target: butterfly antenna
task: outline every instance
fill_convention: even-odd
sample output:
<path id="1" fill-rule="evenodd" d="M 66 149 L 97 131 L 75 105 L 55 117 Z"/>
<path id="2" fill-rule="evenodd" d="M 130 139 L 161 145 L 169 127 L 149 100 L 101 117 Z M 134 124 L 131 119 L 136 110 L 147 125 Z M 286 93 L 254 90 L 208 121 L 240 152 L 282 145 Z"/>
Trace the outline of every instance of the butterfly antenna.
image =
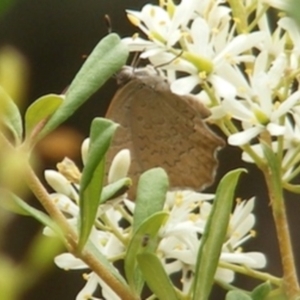
<path id="1" fill-rule="evenodd" d="M 105 25 L 107 28 L 108 33 L 112 33 L 112 22 L 110 16 L 107 14 L 105 14 L 104 17 L 104 21 Z"/>
<path id="2" fill-rule="evenodd" d="M 154 66 L 155 69 L 157 69 L 170 64 L 180 57 L 181 55 L 182 57 L 183 51 L 183 50 L 173 58 L 167 62 Z"/>

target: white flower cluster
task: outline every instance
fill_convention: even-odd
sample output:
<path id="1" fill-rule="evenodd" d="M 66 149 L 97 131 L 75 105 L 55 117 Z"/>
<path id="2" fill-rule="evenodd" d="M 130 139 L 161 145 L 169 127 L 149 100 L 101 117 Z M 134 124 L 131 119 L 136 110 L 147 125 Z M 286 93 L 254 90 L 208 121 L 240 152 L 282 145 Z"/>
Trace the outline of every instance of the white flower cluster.
<path id="1" fill-rule="evenodd" d="M 210 201 L 215 197 L 211 194 L 202 194 L 190 191 L 168 192 L 165 204 L 164 211 L 169 213 L 167 221 L 161 228 L 159 232 L 159 242 L 156 252 L 166 271 L 170 275 L 181 272 L 182 292 L 187 293 L 192 282 L 198 251 L 207 220 L 212 208 Z M 128 240 L 132 235 L 132 217 L 135 207 L 135 203 L 126 199 L 126 193 L 116 199 L 100 206 L 95 224 L 91 234 L 90 240 L 111 263 L 124 259 Z M 241 245 L 253 236 L 253 229 L 255 218 L 252 212 L 254 205 L 254 197 L 248 201 L 242 201 L 238 202 L 231 217 L 226 239 L 224 243 L 220 260 L 232 264 L 236 264 L 256 269 L 266 266 L 266 257 L 260 252 L 242 252 Z M 50 196 L 62 212 L 67 216 L 71 225 L 77 230 L 79 215 L 78 203 L 79 199 L 78 191 L 80 187 L 77 180 L 80 176 L 80 173 L 73 163 L 69 160 L 62 163 L 61 171 L 45 170 L 45 177 L 48 183 L 56 192 Z M 105 299 L 120 299 L 93 271 L 83 275 L 87 282 L 77 296 L 76 300 L 93 299 L 98 299 L 93 296 L 97 287 L 100 285 L 102 289 L 102 294 Z M 115 157 L 109 172 L 109 177 L 111 181 L 117 180 L 125 176 L 129 167 L 130 155 L 128 150 L 122 150 Z M 87 265 L 68 252 L 55 257 L 55 262 L 59 267 L 67 270 L 74 269 L 88 269 Z M 232 270 L 219 267 L 215 276 L 220 281 L 228 283 L 234 281 L 234 274 Z M 83 162 L 87 154 L 88 142 L 83 142 Z M 124 219 L 129 225 L 124 228 Z M 44 232 L 50 234 L 48 227 Z"/>
<path id="2" fill-rule="evenodd" d="M 226 0 L 183 0 L 176 6 L 172 0 L 166 0 L 157 5 L 146 4 L 141 11 L 127 10 L 129 20 L 141 30 L 145 38 L 141 38 L 136 34 L 129 38 L 124 39 L 130 50 L 143 52 L 140 57 L 149 60 L 151 64 L 164 70 L 170 82 L 170 88 L 174 93 L 183 94 L 194 93 L 212 112 L 211 120 L 220 126 L 228 138 L 228 144 L 244 148 L 245 144 L 257 157 L 264 159 L 259 141 L 265 139 L 282 160 L 283 172 L 288 180 L 293 178 L 300 172 L 294 170 L 299 163 L 299 111 L 300 92 L 298 88 L 300 48 L 300 32 L 294 20 L 288 17 L 282 12 L 275 28 L 271 27 L 267 12 L 270 7 L 283 10 L 287 5 L 286 1 L 274 0 L 258 0 L 255 5 L 250 1 L 232 1 L 229 5 L 241 5 L 245 13 L 237 16 L 233 14 L 235 8 L 229 6 Z M 244 151 L 242 159 L 253 163 L 253 154 Z M 251 24 L 247 24 L 250 14 Z M 243 20 L 247 25 L 242 26 Z"/>

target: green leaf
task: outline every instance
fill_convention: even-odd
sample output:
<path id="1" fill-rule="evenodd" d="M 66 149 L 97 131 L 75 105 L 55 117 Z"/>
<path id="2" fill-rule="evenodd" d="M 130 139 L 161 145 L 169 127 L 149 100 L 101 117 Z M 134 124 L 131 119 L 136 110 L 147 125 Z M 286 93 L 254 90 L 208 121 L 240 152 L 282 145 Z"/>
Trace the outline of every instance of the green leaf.
<path id="1" fill-rule="evenodd" d="M 167 173 L 161 168 L 154 168 L 145 172 L 141 175 L 138 183 L 136 203 L 133 220 L 133 226 L 134 232 L 144 220 L 153 214 L 162 210 L 164 205 L 169 185 Z"/>
<path id="2" fill-rule="evenodd" d="M 239 291 L 229 291 L 226 295 L 226 296 L 225 300 L 252 300 L 252 298 L 247 294 L 243 292 Z"/>
<path id="3" fill-rule="evenodd" d="M 270 282 L 264 282 L 255 288 L 251 293 L 252 300 L 262 300 L 266 299 L 266 298 L 271 291 L 272 290 L 272 286 L 271 286 Z"/>
<path id="4" fill-rule="evenodd" d="M 68 118 L 93 94 L 115 73 L 125 64 L 128 54 L 128 50 L 125 44 L 121 42 L 120 38 L 114 33 L 107 36 L 101 40 L 88 57 L 72 82 L 66 94 L 65 100 L 58 110 L 56 112 L 50 119 L 38 137 L 41 138 L 54 129 Z"/>
<path id="5" fill-rule="evenodd" d="M 166 273 L 160 261 L 154 254 L 150 253 L 142 253 L 137 256 L 137 260 L 140 268 L 142 272 L 144 278 L 148 286 L 152 292 L 156 295 L 158 299 L 163 300 L 178 300 L 179 298 L 177 295 L 172 283 L 169 277 Z"/>
<path id="6" fill-rule="evenodd" d="M 155 251 L 157 247 L 158 242 L 156 238 L 159 230 L 168 217 L 168 213 L 164 212 L 158 212 L 153 215 L 147 218 L 144 222 L 140 224 L 132 238 L 128 246 L 124 263 L 125 272 L 127 280 L 131 288 L 139 295 L 144 283 L 139 269 L 137 267 L 137 263 L 136 259 L 137 255 L 143 252 Z"/>
<path id="7" fill-rule="evenodd" d="M 7 210 L 24 216 L 30 216 L 34 218 L 44 225 L 47 226 L 53 230 L 57 235 L 63 239 L 63 235 L 62 232 L 58 226 L 49 216 L 27 204 L 27 203 L 11 192 L 7 190 L 3 189 L 0 189 L 0 206 L 1 206 Z"/>
<path id="8" fill-rule="evenodd" d="M 82 249 L 88 238 L 96 217 L 97 212 L 101 199 L 101 195 L 105 170 L 104 157 L 109 147 L 113 135 L 117 126 L 117 124 L 107 119 L 95 118 L 92 123 L 90 134 L 90 141 L 88 159 L 84 168 L 83 171 L 80 184 L 80 234 L 78 248 Z"/>
<path id="9" fill-rule="evenodd" d="M 198 254 L 195 273 L 193 300 L 204 300 L 208 299 L 214 280 L 215 273 L 217 268 L 221 251 L 228 227 L 237 181 L 241 173 L 246 170 L 241 169 L 237 169 L 226 174 L 222 179 L 218 187 L 212 209 L 203 234 L 200 247 Z"/>
<path id="10" fill-rule="evenodd" d="M 142 174 L 139 180 L 137 190 L 136 204 L 133 219 L 133 232 L 140 233 L 134 236 L 130 248 L 132 253 L 128 251 L 125 264 L 126 264 L 127 276 L 131 286 L 138 294 L 143 286 L 143 281 L 140 274 L 140 271 L 131 269 L 136 263 L 135 259 L 137 252 L 140 248 L 132 249 L 139 243 L 141 243 L 140 239 L 148 238 L 148 233 L 146 233 L 147 226 L 155 226 L 150 223 L 143 223 L 147 220 L 151 220 L 151 216 L 155 216 L 155 214 L 161 212 L 164 205 L 169 184 L 168 181 L 168 177 L 165 171 L 161 168 L 154 168 L 147 171 Z M 159 222 L 157 225 L 159 230 L 160 225 L 161 226 Z M 144 229 L 145 234 L 140 234 Z"/>
<path id="11" fill-rule="evenodd" d="M 26 112 L 25 117 L 25 121 L 26 135 L 28 138 L 30 134 L 34 128 L 36 126 L 42 122 L 46 122 L 53 114 L 63 102 L 64 100 L 64 96 L 60 95 L 53 94 L 49 94 L 39 98 L 29 106 Z"/>
<path id="12" fill-rule="evenodd" d="M 0 87 L 0 123 L 1 123 L 7 127 L 11 132 L 12 133 L 16 143 L 20 144 L 22 140 L 23 130 L 22 124 L 22 120 L 18 107 L 2 87 Z"/>
<path id="13" fill-rule="evenodd" d="M 121 179 L 116 181 L 104 187 L 102 191 L 100 204 L 104 203 L 109 200 L 113 199 L 125 193 L 129 188 L 132 184 L 132 182 L 130 178 L 123 178 Z"/>

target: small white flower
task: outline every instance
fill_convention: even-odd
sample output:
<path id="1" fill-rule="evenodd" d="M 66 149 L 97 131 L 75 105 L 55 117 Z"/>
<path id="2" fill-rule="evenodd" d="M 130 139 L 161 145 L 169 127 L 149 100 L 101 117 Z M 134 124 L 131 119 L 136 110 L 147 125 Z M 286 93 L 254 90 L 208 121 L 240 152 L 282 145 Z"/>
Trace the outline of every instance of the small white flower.
<path id="1" fill-rule="evenodd" d="M 239 247 L 241 243 L 241 239 L 252 229 L 255 223 L 255 218 L 252 212 L 254 208 L 254 198 L 252 198 L 247 201 L 238 202 L 231 217 L 229 226 L 228 230 L 228 234 L 230 237 L 226 242 L 230 247 L 235 248 Z"/>
<path id="2" fill-rule="evenodd" d="M 285 128 L 283 138 L 283 153 L 282 166 L 283 174 L 282 179 L 286 178 L 293 170 L 294 168 L 300 160 L 299 152 L 300 148 L 300 116 L 299 109 L 296 105 L 292 110 L 291 114 L 286 118 L 284 124 Z M 256 155 L 262 159 L 264 159 L 264 154 L 262 146 L 260 143 L 251 145 L 251 149 L 256 153 Z M 254 163 L 253 159 L 244 151 L 242 154 L 242 160 L 243 160 L 249 163 Z M 274 140 L 271 144 L 271 148 L 274 153 L 278 153 L 278 142 Z"/>
<path id="3" fill-rule="evenodd" d="M 208 194 L 198 193 L 191 191 L 177 191 L 175 192 L 169 192 L 166 199 L 164 210 L 169 213 L 168 221 L 162 226 L 159 232 L 159 241 L 157 252 L 167 273 L 170 274 L 180 271 L 182 272 L 182 291 L 187 292 L 192 284 L 193 276 L 197 255 L 201 241 L 199 237 L 203 234 L 212 206 L 208 201 L 214 198 L 214 194 Z M 264 255 L 258 252 L 242 253 L 239 250 L 240 245 L 251 237 L 250 232 L 254 224 L 255 219 L 252 213 L 254 204 L 254 200 L 252 199 L 247 202 L 242 202 L 237 205 L 231 217 L 227 238 L 224 244 L 220 260 L 236 264 L 243 264 L 253 268 L 262 268 L 265 264 L 265 259 Z M 90 240 L 101 253 L 109 260 L 114 260 L 114 257 L 119 257 L 126 252 L 125 245 L 119 240 L 118 236 L 126 237 L 129 233 L 119 225 L 122 219 L 122 214 L 112 206 L 103 212 L 114 230 L 112 231 L 104 231 L 99 229 L 95 226 L 92 230 Z M 93 271 L 88 274 L 83 274 L 87 282 L 78 294 L 76 299 L 81 300 L 88 298 L 93 299 L 98 299 L 93 296 L 98 286 L 101 287 L 103 296 L 107 299 L 120 299 Z M 59 208 L 70 216 L 70 220 L 76 229 L 79 210 L 77 204 L 66 196 L 61 194 L 52 194 L 57 198 L 56 202 Z M 59 267 L 67 270 L 76 269 L 88 269 L 87 265 L 79 259 L 68 253 L 64 253 L 55 258 L 55 262 Z M 215 277 L 230 283 L 234 278 L 234 272 L 223 268 L 218 268 Z M 134 212 L 135 204 L 125 199 L 124 202 L 129 211 Z M 168 259 L 173 259 L 170 263 Z"/>
<path id="4" fill-rule="evenodd" d="M 114 208 L 124 199 L 120 197 L 115 201 L 111 201 L 100 206 L 96 218 L 105 216 L 109 221 L 109 225 L 114 229 L 105 231 L 98 229 L 97 221 L 92 229 L 89 240 L 108 260 L 114 260 L 114 258 L 124 253 L 125 249 L 123 243 L 116 235 L 127 237 L 126 234 L 120 224 L 122 217 L 121 213 Z M 57 192 L 50 195 L 57 207 L 66 215 L 71 226 L 76 230 L 78 229 L 78 223 L 80 210 L 78 205 L 79 199 L 79 193 L 78 195 L 79 186 L 76 185 L 76 189 L 69 180 L 68 180 L 59 172 L 51 170 L 45 170 L 45 177 L 50 186 Z M 92 296 L 99 285 L 102 287 L 102 294 L 109 299 L 120 299 L 93 271 L 89 274 L 85 274 L 86 284 L 77 296 L 76 300 L 93 299 L 98 299 Z M 129 167 L 130 159 L 130 155 L 128 150 L 122 150 L 116 156 L 109 171 L 111 180 L 117 180 L 126 176 Z M 82 261 L 69 253 L 64 253 L 55 257 L 54 261 L 57 266 L 63 269 L 69 270 L 74 269 L 88 269 L 89 267 Z M 85 163 L 88 156 L 89 138 L 82 143 L 82 156 Z M 44 232 L 47 236 L 55 234 L 49 228 L 45 228 Z M 73 167 L 73 164 L 64 164 L 65 167 Z"/>
<path id="5" fill-rule="evenodd" d="M 93 297 L 93 293 L 94 293 L 98 285 L 99 279 L 96 274 L 92 272 L 93 273 L 88 274 L 84 274 L 83 277 L 86 281 L 86 283 L 85 285 L 78 294 L 76 298 L 76 300 L 97 299 Z"/>
<path id="6" fill-rule="evenodd" d="M 77 202 L 79 198 L 78 197 L 78 193 L 74 188 L 72 185 L 63 175 L 56 171 L 52 170 L 45 170 L 44 175 L 47 182 L 55 191 L 59 193 L 67 196 L 73 199 Z"/>
<path id="7" fill-rule="evenodd" d="M 81 155 L 84 166 L 85 165 L 88 157 L 88 153 L 90 140 L 89 138 L 86 138 L 83 142 L 81 146 Z"/>
<path id="8" fill-rule="evenodd" d="M 279 136 L 284 134 L 286 126 L 279 124 L 279 118 L 286 115 L 300 100 L 300 92 L 298 91 L 292 94 L 284 101 L 280 103 L 278 102 L 274 103 L 273 98 L 273 92 L 282 78 L 286 66 L 286 58 L 284 54 L 279 55 L 273 63 L 268 69 L 267 62 L 268 56 L 267 52 L 261 52 L 258 56 L 255 63 L 253 73 L 250 77 L 250 85 L 240 76 L 236 76 L 239 92 L 239 96 L 244 98 L 240 101 L 233 98 L 226 98 L 222 103 L 224 110 L 228 112 L 232 118 L 236 119 L 242 122 L 243 131 L 231 135 L 228 139 L 229 144 L 234 145 L 242 145 L 248 143 L 266 129 L 273 136 Z"/>
<path id="9" fill-rule="evenodd" d="M 269 131 L 271 136 L 282 136 L 285 132 L 285 128 L 283 125 L 279 125 L 279 118 L 286 115 L 296 104 L 300 99 L 300 92 L 297 91 L 286 99 L 284 102 L 276 106 L 275 105 L 267 110 L 262 110 L 260 106 L 255 103 L 249 107 L 247 103 L 240 101 L 234 101 L 227 99 L 224 102 L 228 111 L 232 113 L 232 117 L 239 120 L 243 121 L 244 131 L 237 133 L 231 135 L 228 139 L 228 143 L 232 145 L 243 145 L 249 142 L 256 137 L 265 130 Z M 264 97 L 263 101 L 268 99 Z"/>
<path id="10" fill-rule="evenodd" d="M 239 247 L 249 239 L 253 237 L 251 231 L 253 227 L 255 222 L 255 218 L 252 212 L 254 205 L 254 198 L 249 199 L 251 200 L 238 202 L 231 217 L 228 229 L 227 236 L 227 241 L 224 243 L 222 252 L 219 260 L 235 264 L 239 264 L 248 266 L 250 268 L 258 269 L 266 267 L 266 259 L 265 255 L 259 252 L 246 252 L 242 253 Z M 234 274 L 232 270 L 232 275 L 228 277 L 228 271 L 226 277 L 217 277 L 226 282 L 231 282 L 227 280 L 230 278 L 234 279 Z"/>
<path id="11" fill-rule="evenodd" d="M 254 57 L 248 55 L 244 57 L 243 53 L 257 45 L 263 39 L 264 34 L 260 32 L 253 33 L 245 35 L 240 35 L 236 37 L 219 40 L 219 36 L 213 35 L 210 28 L 205 19 L 198 17 L 193 22 L 188 37 L 185 41 L 186 48 L 184 54 L 187 58 L 179 58 L 172 62 L 169 56 L 154 56 L 150 58 L 151 62 L 155 65 L 163 63 L 162 59 L 165 59 L 164 63 L 168 63 L 162 68 L 186 72 L 188 75 L 175 80 L 171 84 L 171 90 L 175 93 L 182 94 L 186 94 L 191 92 L 195 86 L 205 81 L 207 81 L 211 83 L 217 96 L 222 97 L 234 97 L 236 94 L 236 89 L 227 79 L 226 70 L 229 65 L 235 65 L 247 61 L 253 61 Z M 199 32 L 199 28 L 203 29 Z M 190 54 L 191 58 L 189 59 Z"/>
<path id="12" fill-rule="evenodd" d="M 279 55 L 284 52 L 285 48 L 286 38 L 286 36 L 282 34 L 282 30 L 279 25 L 274 29 L 272 28 L 267 15 L 265 14 L 263 15 L 262 15 L 258 21 L 258 26 L 260 30 L 261 31 L 265 33 L 265 37 L 263 41 L 258 45 L 258 49 L 260 49 L 263 53 L 263 51 L 267 51 L 271 56 L 276 58 Z M 262 9 L 261 6 L 260 9 Z"/>
<path id="13" fill-rule="evenodd" d="M 97 298 L 93 296 L 94 293 L 98 286 L 99 284 L 102 288 L 101 292 L 104 297 L 104 299 L 109 300 L 119 300 L 121 299 L 105 282 L 94 273 L 92 272 L 93 273 L 85 274 L 84 273 L 83 278 L 87 281 L 85 285 L 78 294 L 76 298 L 76 300 L 102 300 L 99 298 Z"/>
<path id="14" fill-rule="evenodd" d="M 178 5 L 170 5 L 169 11 L 159 6 L 147 4 L 142 8 L 141 12 L 131 10 L 127 10 L 128 17 L 133 24 L 139 27 L 141 31 L 145 34 L 150 41 L 135 37 L 124 39 L 124 42 L 128 44 L 131 51 L 144 51 L 140 58 L 148 58 L 154 55 L 159 54 L 165 51 L 165 49 L 172 47 L 181 37 L 181 33 L 180 28 L 185 26 L 195 13 L 195 12 L 200 0 L 184 0 Z"/>
<path id="15" fill-rule="evenodd" d="M 108 175 L 108 183 L 112 183 L 118 180 L 127 176 L 129 170 L 130 164 L 130 152 L 128 149 L 124 149 L 120 151 L 119 151 L 114 158 L 111 164 Z"/>
<path id="16" fill-rule="evenodd" d="M 162 239 L 158 247 L 158 251 L 161 256 L 162 262 L 169 275 L 184 269 L 193 271 L 196 263 L 197 254 L 201 241 L 198 234 L 203 234 L 207 219 L 208 219 L 212 206 L 207 200 L 211 199 L 211 195 L 206 196 L 205 194 L 176 192 L 174 193 L 169 193 L 165 208 L 170 214 L 167 223 L 160 229 L 160 236 Z M 246 265 L 251 268 L 263 268 L 266 263 L 266 259 L 263 253 L 257 252 L 248 252 L 241 253 L 240 246 L 252 237 L 251 231 L 255 222 L 255 218 L 252 212 L 254 205 L 254 197 L 248 201 L 243 201 L 237 204 L 231 217 L 228 229 L 227 236 L 221 255 L 220 260 L 236 264 Z M 234 278 L 234 271 L 218 268 L 215 277 L 226 282 L 231 282 Z M 175 259 L 177 263 L 173 261 L 170 263 L 166 260 L 169 259 Z M 186 280 L 183 276 L 182 281 Z M 188 285 L 189 280 L 185 283 Z"/>
<path id="17" fill-rule="evenodd" d="M 235 88 L 227 79 L 226 71 L 227 65 L 238 64 L 241 62 L 254 61 L 253 55 L 244 55 L 245 52 L 258 45 L 264 37 L 264 33 L 258 32 L 236 36 L 232 35 L 233 30 L 231 25 L 230 9 L 222 5 L 222 1 L 217 1 L 213 4 L 209 1 L 205 2 L 197 1 L 191 1 L 188 6 L 186 1 L 182 1 L 180 5 L 175 6 L 175 13 L 171 15 L 165 10 L 160 7 L 151 5 L 146 5 L 140 13 L 131 11 L 129 12 L 140 21 L 136 23 L 147 36 L 151 40 L 144 43 L 142 39 L 130 38 L 124 40 L 129 44 L 132 51 L 143 51 L 141 57 L 149 59 L 153 65 L 164 65 L 160 66 L 167 71 L 171 84 L 171 89 L 174 93 L 183 94 L 190 93 L 194 87 L 205 81 L 207 81 L 212 84 L 217 96 L 222 97 L 235 96 L 236 92 Z M 187 73 L 187 75 L 174 80 L 174 71 L 182 71 Z M 175 42 L 180 43 L 182 49 L 175 47 Z"/>
<path id="18" fill-rule="evenodd" d="M 124 251 L 124 246 L 116 238 L 113 234 L 106 232 L 101 232 L 97 230 L 94 230 L 91 240 L 100 252 L 104 255 L 109 259 L 115 255 L 118 255 Z M 106 283 L 93 272 L 83 275 L 87 282 L 84 287 L 80 291 L 77 296 L 76 300 L 97 299 L 93 295 L 99 285 L 101 286 L 103 295 L 106 296 L 105 299 L 120 299 L 106 284 Z M 63 253 L 63 254 L 56 256 L 54 261 L 57 266 L 65 270 L 88 269 L 89 267 L 79 259 L 75 257 L 69 253 Z M 110 295 L 109 297 L 106 295 Z"/>

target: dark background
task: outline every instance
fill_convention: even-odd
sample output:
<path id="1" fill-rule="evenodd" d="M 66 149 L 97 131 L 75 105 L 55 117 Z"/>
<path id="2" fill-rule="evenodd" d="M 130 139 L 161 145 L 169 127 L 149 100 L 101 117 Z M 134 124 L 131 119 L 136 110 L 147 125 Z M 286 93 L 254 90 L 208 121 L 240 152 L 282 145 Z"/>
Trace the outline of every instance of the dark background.
<path id="1" fill-rule="evenodd" d="M 125 9 L 141 9 L 144 4 L 151 1 L 131 0 L 83 0 L 19 0 L 0 18 L 0 46 L 11 45 L 20 51 L 27 59 L 30 69 L 30 78 L 25 107 L 31 102 L 43 95 L 49 93 L 61 93 L 68 85 L 84 61 L 83 56 L 88 54 L 102 37 L 107 34 L 107 28 L 104 22 L 104 15 L 109 14 L 112 20 L 113 31 L 117 32 L 121 37 L 132 35 L 137 30 L 127 21 Z M 257 216 L 257 237 L 245 245 L 245 251 L 261 251 L 267 254 L 269 262 L 267 270 L 277 276 L 281 276 L 281 270 L 275 232 L 262 176 L 251 166 L 248 174 L 243 176 L 236 195 L 243 198 L 257 196 L 255 212 Z M 69 133 L 73 138 L 73 144 L 68 144 L 53 158 L 46 155 L 41 147 L 40 156 L 45 168 L 54 167 L 55 162 L 67 155 L 79 162 L 79 146 L 81 142 L 88 134 L 91 121 L 95 116 L 103 116 L 112 97 L 117 87 L 115 81 L 111 80 L 79 110 L 63 127 L 63 133 L 56 136 L 63 146 L 65 139 L 65 132 Z M 27 294 L 23 299 L 65 299 L 74 299 L 84 283 L 80 272 L 75 271 L 65 272 L 53 266 L 41 280 L 38 285 Z M 27 218 L 18 218 L 9 229 L 9 238 L 4 248 L 17 262 L 21 259 L 31 238 L 39 229 L 38 225 L 34 220 Z M 300 262 L 300 246 L 297 229 L 299 222 L 299 198 L 288 196 L 288 212 L 290 223 L 294 226 L 291 230 L 295 240 L 294 249 L 298 266 Z M 220 170 L 218 179 L 229 170 L 246 165 L 240 161 L 240 152 L 236 149 L 228 147 L 220 153 Z M 241 278 L 245 288 L 252 288 L 254 283 Z M 216 293 L 211 299 L 223 299 L 221 295 Z"/>

